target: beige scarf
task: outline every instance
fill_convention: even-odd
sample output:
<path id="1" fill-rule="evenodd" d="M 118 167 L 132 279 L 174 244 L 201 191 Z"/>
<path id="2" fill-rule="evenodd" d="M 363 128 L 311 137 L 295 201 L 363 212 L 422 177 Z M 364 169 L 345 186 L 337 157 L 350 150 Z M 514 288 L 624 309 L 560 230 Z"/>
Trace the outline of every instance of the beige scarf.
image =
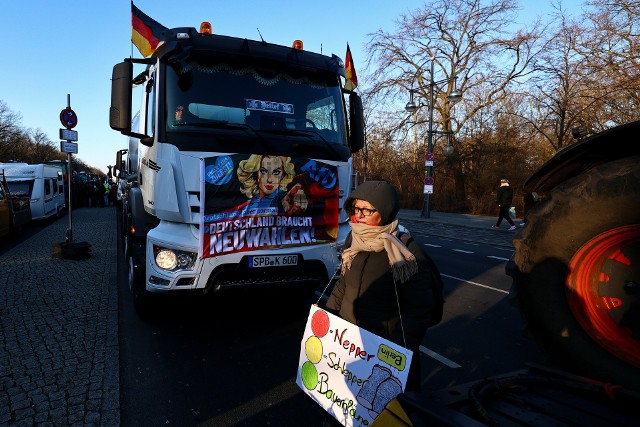
<path id="1" fill-rule="evenodd" d="M 342 274 L 351 267 L 351 263 L 354 257 L 361 251 L 368 252 L 377 252 L 386 251 L 389 259 L 389 264 L 392 269 L 394 282 L 399 283 L 404 283 L 418 271 L 418 265 L 415 257 L 400 240 L 396 237 L 397 231 L 398 221 L 396 220 L 385 226 L 374 226 L 358 223 L 351 223 L 352 231 L 352 239 L 351 246 L 343 251 L 342 258 L 342 266 L 341 270 Z"/>

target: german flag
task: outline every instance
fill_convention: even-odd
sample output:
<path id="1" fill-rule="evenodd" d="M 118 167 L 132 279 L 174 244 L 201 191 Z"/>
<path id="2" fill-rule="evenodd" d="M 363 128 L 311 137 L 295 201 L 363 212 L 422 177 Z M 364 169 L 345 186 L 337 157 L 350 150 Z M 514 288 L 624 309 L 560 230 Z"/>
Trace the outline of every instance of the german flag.
<path id="1" fill-rule="evenodd" d="M 143 56 L 144 58 L 150 56 L 157 48 L 161 42 L 160 39 L 163 31 L 168 29 L 145 14 L 134 5 L 132 0 L 131 4 L 132 18 L 132 35 L 131 40 Z"/>
<path id="2" fill-rule="evenodd" d="M 347 45 L 347 49 L 345 61 L 345 69 L 346 79 L 344 87 L 347 91 L 352 91 L 356 88 L 358 84 L 356 72 L 353 62 L 353 60 L 348 43 Z"/>

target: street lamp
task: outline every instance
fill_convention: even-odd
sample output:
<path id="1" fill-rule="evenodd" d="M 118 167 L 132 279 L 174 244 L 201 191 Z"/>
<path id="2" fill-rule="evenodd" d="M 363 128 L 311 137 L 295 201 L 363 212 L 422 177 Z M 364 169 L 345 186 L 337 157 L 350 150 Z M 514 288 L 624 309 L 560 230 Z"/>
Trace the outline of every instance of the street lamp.
<path id="1" fill-rule="evenodd" d="M 433 152 L 433 133 L 444 134 L 449 134 L 452 132 L 438 132 L 433 130 L 434 93 L 435 86 L 444 83 L 449 82 L 449 79 L 434 81 L 434 66 L 435 58 L 431 58 L 431 62 L 429 80 L 429 117 L 427 137 L 428 145 L 427 149 L 429 154 Z M 419 106 L 414 101 L 414 93 L 419 92 L 411 88 L 409 102 L 405 105 L 405 110 L 410 113 L 416 112 Z M 421 213 L 421 217 L 430 218 L 430 207 L 429 205 L 430 193 L 425 190 L 425 194 L 423 206 Z M 462 93 L 455 88 L 456 77 L 454 76 L 454 88 L 447 96 L 449 102 L 454 103 L 458 101 L 462 98 Z M 446 146 L 443 148 L 445 155 L 449 155 L 453 153 L 454 149 L 453 145 L 448 141 Z M 432 164 L 427 167 L 427 174 L 425 184 L 432 182 Z"/>

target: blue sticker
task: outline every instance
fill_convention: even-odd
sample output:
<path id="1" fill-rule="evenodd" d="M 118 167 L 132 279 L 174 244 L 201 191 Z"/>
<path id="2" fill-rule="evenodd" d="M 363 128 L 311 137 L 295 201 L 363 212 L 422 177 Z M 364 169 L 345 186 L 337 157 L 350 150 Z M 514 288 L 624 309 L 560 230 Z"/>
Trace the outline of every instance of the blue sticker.
<path id="1" fill-rule="evenodd" d="M 215 164 L 207 166 L 205 169 L 205 181 L 213 185 L 222 185 L 227 184 L 230 180 L 232 176 L 232 172 L 234 167 L 233 162 L 229 156 L 221 156 L 216 159 Z"/>

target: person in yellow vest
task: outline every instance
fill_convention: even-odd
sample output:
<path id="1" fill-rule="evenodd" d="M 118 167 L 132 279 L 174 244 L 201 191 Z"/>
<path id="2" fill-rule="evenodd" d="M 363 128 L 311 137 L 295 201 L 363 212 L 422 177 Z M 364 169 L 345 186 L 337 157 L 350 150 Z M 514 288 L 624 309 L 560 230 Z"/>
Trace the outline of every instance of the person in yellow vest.
<path id="1" fill-rule="evenodd" d="M 101 185 L 104 191 L 103 190 L 102 199 L 102 203 L 101 207 L 109 206 L 109 202 L 108 198 L 110 189 L 110 185 L 108 181 L 108 180 L 103 178 L 102 181 Z"/>

